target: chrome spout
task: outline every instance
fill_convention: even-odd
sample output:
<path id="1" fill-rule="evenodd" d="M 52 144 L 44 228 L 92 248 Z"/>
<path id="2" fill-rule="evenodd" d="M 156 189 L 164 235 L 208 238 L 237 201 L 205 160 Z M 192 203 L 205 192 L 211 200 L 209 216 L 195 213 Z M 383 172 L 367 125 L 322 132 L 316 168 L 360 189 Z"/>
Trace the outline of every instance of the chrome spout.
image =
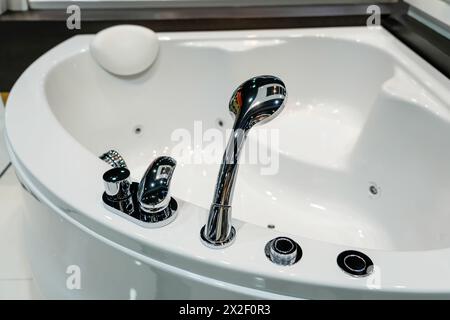
<path id="1" fill-rule="evenodd" d="M 171 200 L 170 189 L 170 182 L 176 166 L 176 161 L 170 157 L 159 157 L 152 162 L 149 166 L 139 184 L 137 192 L 137 197 L 141 210 L 148 213 L 155 213 L 167 208 Z"/>

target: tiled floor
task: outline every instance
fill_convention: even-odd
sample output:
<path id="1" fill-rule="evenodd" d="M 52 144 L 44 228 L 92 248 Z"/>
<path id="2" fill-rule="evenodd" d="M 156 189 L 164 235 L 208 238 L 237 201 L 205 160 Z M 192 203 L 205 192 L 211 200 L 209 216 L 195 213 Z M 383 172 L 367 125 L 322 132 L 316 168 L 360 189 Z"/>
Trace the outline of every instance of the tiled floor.
<path id="1" fill-rule="evenodd" d="M 23 214 L 24 209 L 20 192 L 20 186 L 15 175 L 13 167 L 10 167 L 0 179 L 0 299 L 42 299 L 34 283 L 29 265 L 24 250 L 23 232 L 22 228 Z"/>

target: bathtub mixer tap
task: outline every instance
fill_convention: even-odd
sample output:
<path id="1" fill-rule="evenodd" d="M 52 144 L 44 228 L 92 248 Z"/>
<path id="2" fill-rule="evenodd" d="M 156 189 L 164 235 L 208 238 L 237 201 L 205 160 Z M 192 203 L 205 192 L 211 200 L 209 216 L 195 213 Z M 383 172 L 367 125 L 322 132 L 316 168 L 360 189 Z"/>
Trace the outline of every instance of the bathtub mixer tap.
<path id="1" fill-rule="evenodd" d="M 103 174 L 105 190 L 102 197 L 105 207 L 109 210 L 145 227 L 152 228 L 161 227 L 170 223 L 176 218 L 178 204 L 175 199 L 171 197 L 170 190 L 170 182 L 177 163 L 173 158 L 165 156 L 156 158 L 149 166 L 140 182 L 131 182 L 130 177 L 130 173 L 123 158 L 116 151 L 112 150 L 99 157 L 114 167 Z"/>
<path id="2" fill-rule="evenodd" d="M 213 248 L 223 248 L 232 244 L 236 234 L 236 230 L 232 225 L 231 214 L 233 193 L 237 175 L 239 157 L 246 138 L 249 131 L 254 125 L 267 123 L 273 119 L 283 110 L 287 96 L 286 88 L 283 82 L 279 78 L 272 76 L 267 75 L 251 78 L 239 86 L 234 92 L 229 103 L 229 109 L 235 119 L 231 136 L 229 140 L 223 156 L 222 162 L 217 180 L 213 201 L 209 211 L 209 215 L 206 223 L 200 231 L 201 240 L 207 246 Z"/>
<path id="3" fill-rule="evenodd" d="M 216 185 L 212 204 L 210 208 L 207 221 L 200 231 L 201 240 L 207 246 L 213 248 L 223 248 L 232 244 L 236 234 L 236 230 L 232 225 L 231 214 L 233 193 L 239 166 L 238 162 L 243 145 L 249 131 L 254 125 L 267 123 L 276 117 L 284 108 L 287 96 L 286 88 L 283 82 L 277 77 L 266 75 L 249 79 L 238 87 L 234 92 L 229 103 L 229 109 L 235 119 L 231 136 L 224 153 Z M 158 227 L 166 225 L 175 219 L 178 205 L 176 201 L 170 195 L 169 188 L 172 175 L 176 165 L 176 161 L 169 157 L 159 157 L 151 163 L 139 184 L 130 182 L 130 171 L 126 168 L 126 164 L 117 152 L 111 151 L 100 157 L 105 161 L 115 167 L 107 171 L 103 176 L 106 191 L 103 195 L 103 202 L 108 209 L 127 218 L 132 218 L 134 222 L 147 227 Z"/>

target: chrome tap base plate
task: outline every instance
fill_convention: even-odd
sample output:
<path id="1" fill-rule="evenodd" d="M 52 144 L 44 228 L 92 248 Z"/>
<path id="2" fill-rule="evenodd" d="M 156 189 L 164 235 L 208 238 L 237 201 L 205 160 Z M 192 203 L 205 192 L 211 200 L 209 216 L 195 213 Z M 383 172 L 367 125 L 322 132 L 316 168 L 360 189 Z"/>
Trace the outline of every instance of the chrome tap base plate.
<path id="1" fill-rule="evenodd" d="M 206 226 L 203 226 L 200 232 L 200 237 L 203 244 L 208 247 L 214 249 L 222 249 L 232 245 L 236 237 L 236 231 L 234 227 L 232 225 L 229 237 L 224 241 L 220 242 L 212 241 L 206 238 L 205 235 L 205 230 Z"/>
<path id="2" fill-rule="evenodd" d="M 131 194 L 130 198 L 119 201 L 113 201 L 104 192 L 102 198 L 105 208 L 114 213 L 145 228 L 159 228 L 167 225 L 174 221 L 178 212 L 178 202 L 173 198 L 171 198 L 168 206 L 164 209 L 158 212 L 152 213 L 147 213 L 140 208 L 137 198 L 137 191 L 138 183 L 133 182 L 130 188 Z"/>

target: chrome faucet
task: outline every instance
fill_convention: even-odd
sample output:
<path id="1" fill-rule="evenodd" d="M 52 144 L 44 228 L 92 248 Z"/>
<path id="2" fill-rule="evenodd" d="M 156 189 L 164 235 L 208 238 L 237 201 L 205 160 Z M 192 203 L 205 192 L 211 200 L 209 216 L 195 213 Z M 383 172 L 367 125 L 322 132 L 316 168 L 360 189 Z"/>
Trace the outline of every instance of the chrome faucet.
<path id="1" fill-rule="evenodd" d="M 229 110 L 235 118 L 232 133 L 224 153 L 216 185 L 213 201 L 211 206 L 206 224 L 201 230 L 200 234 L 203 243 L 209 247 L 216 248 L 222 248 L 230 245 L 235 238 L 236 231 L 231 222 L 232 199 L 238 168 L 238 162 L 241 151 L 249 130 L 256 124 L 263 124 L 272 120 L 281 112 L 284 107 L 287 96 L 285 85 L 279 78 L 266 75 L 252 78 L 248 80 L 239 86 L 234 92 L 229 103 Z"/>
<path id="2" fill-rule="evenodd" d="M 103 178 L 105 189 L 102 198 L 107 209 L 143 226 L 151 228 L 160 227 L 166 225 L 175 219 L 178 205 L 175 199 L 171 197 L 170 190 L 170 182 L 176 166 L 176 161 L 170 157 L 160 157 L 154 160 L 149 166 L 139 184 L 135 182 L 130 182 L 130 171 L 126 168 L 126 164 L 116 151 L 115 158 L 120 157 L 121 161 L 117 162 L 112 162 L 105 158 L 105 154 L 100 157 L 114 167 L 103 174 Z M 110 150 L 109 154 L 113 154 Z"/>
<path id="3" fill-rule="evenodd" d="M 176 161 L 170 157 L 159 157 L 152 162 L 146 171 L 138 186 L 137 193 L 138 202 L 141 210 L 150 214 L 159 212 L 167 208 L 172 198 L 170 194 L 170 182 L 176 166 Z"/>

